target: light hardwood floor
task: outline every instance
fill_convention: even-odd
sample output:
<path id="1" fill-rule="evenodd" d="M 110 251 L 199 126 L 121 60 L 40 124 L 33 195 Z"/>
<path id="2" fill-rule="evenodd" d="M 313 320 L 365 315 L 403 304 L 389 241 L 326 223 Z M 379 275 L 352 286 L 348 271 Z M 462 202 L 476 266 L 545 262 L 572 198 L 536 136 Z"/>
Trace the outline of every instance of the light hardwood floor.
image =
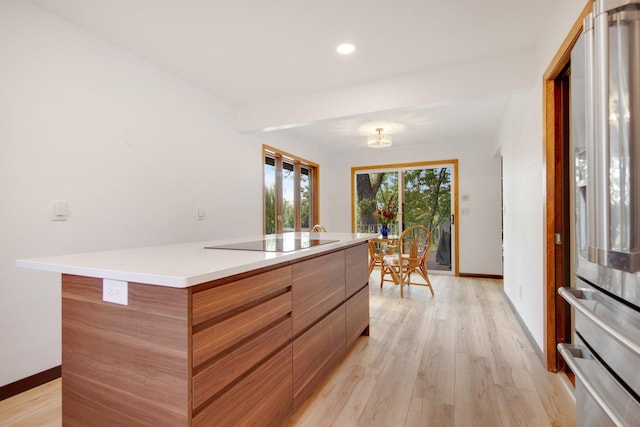
<path id="1" fill-rule="evenodd" d="M 378 269 L 373 271 L 370 283 L 370 337 L 361 337 L 342 364 L 292 417 L 288 427 L 350 426 L 575 426 L 575 402 L 562 376 L 547 372 L 536 355 L 504 297 L 501 281 L 430 275 L 436 295 L 431 297 L 427 288 L 412 286 L 405 288 L 405 298 L 399 299 L 399 288 L 387 283 L 380 290 Z"/>
<path id="2" fill-rule="evenodd" d="M 399 299 L 399 289 L 391 284 L 379 288 L 379 273 L 377 269 L 372 273 L 370 285 L 370 337 L 361 337 L 342 363 L 293 416 L 287 427 L 353 426 L 575 426 L 574 403 L 566 381 L 559 375 L 548 373 L 531 347 L 503 295 L 501 281 L 431 275 L 436 296 L 432 297 L 427 288 L 415 286 L 405 287 L 405 299 Z M 61 426 L 60 403 L 60 379 L 0 402 L 0 426 Z"/>

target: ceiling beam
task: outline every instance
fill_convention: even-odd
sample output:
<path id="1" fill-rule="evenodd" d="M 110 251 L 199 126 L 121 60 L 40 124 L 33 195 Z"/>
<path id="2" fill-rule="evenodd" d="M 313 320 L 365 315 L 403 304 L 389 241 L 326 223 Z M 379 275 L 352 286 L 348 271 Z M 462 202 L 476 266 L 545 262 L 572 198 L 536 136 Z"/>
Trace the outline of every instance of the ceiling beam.
<path id="1" fill-rule="evenodd" d="M 268 101 L 243 106 L 236 108 L 236 129 L 240 132 L 256 132 L 296 127 L 319 121 L 381 111 L 418 108 L 422 108 L 531 89 L 535 81 L 532 64 L 533 53 L 529 51 L 480 61 L 466 63 L 395 78 L 287 98 Z"/>

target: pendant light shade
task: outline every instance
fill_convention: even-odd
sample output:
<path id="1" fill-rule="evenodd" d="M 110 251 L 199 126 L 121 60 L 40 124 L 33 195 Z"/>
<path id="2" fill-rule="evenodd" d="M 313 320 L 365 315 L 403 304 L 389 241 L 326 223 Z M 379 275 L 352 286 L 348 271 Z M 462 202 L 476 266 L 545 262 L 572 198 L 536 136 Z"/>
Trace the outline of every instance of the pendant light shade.
<path id="1" fill-rule="evenodd" d="M 367 143 L 368 147 L 373 148 L 384 148 L 388 147 L 392 145 L 392 136 L 390 135 L 382 134 L 383 128 L 376 128 L 377 134 L 374 134 L 367 137 Z"/>

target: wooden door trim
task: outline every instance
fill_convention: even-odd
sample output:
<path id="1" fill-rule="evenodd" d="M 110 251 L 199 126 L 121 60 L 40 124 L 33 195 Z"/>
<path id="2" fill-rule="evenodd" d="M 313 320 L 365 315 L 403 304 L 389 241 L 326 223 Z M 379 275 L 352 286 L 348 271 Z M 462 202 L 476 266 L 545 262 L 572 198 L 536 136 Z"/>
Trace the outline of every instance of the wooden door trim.
<path id="1" fill-rule="evenodd" d="M 543 106 L 544 110 L 543 129 L 544 140 L 543 144 L 546 181 L 545 186 L 546 190 L 544 212 L 545 230 L 543 246 L 545 263 L 544 267 L 545 281 L 544 295 L 545 328 L 546 332 L 544 344 L 547 370 L 556 371 L 556 360 L 557 356 L 556 345 L 556 297 L 557 297 L 555 276 L 556 266 L 554 252 L 555 245 L 554 236 L 556 228 L 555 215 L 557 207 L 554 199 L 556 176 L 559 170 L 556 160 L 558 153 L 556 153 L 556 144 L 559 137 L 558 126 L 560 119 L 556 93 L 556 80 L 569 62 L 571 51 L 582 31 L 584 17 L 593 10 L 593 0 L 588 0 L 585 6 L 549 65 L 545 71 L 543 78 Z"/>

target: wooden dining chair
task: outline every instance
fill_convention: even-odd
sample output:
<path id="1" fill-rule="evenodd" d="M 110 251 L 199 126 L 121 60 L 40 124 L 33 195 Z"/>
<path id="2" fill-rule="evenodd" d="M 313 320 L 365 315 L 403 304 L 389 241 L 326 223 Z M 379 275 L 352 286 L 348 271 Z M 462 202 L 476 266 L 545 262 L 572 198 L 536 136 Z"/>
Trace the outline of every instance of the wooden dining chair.
<path id="1" fill-rule="evenodd" d="M 383 254 L 381 248 L 381 244 L 377 242 L 371 240 L 368 242 L 369 254 L 369 276 L 372 272 L 376 266 L 381 267 L 382 265 L 382 260 Z"/>
<path id="2" fill-rule="evenodd" d="M 412 284 L 428 287 L 433 296 L 434 292 L 430 282 L 426 266 L 426 262 L 431 244 L 431 234 L 427 228 L 423 226 L 418 225 L 407 228 L 401 235 L 397 243 L 395 253 L 383 256 L 381 270 L 381 288 L 385 280 L 385 276 L 389 275 L 394 283 L 400 286 L 400 296 L 403 297 L 403 288 Z M 425 283 L 412 281 L 412 276 L 416 273 L 422 278 Z"/>
<path id="3" fill-rule="evenodd" d="M 317 224 L 312 227 L 311 232 L 327 232 L 326 228 L 323 226 L 319 224 Z"/>

